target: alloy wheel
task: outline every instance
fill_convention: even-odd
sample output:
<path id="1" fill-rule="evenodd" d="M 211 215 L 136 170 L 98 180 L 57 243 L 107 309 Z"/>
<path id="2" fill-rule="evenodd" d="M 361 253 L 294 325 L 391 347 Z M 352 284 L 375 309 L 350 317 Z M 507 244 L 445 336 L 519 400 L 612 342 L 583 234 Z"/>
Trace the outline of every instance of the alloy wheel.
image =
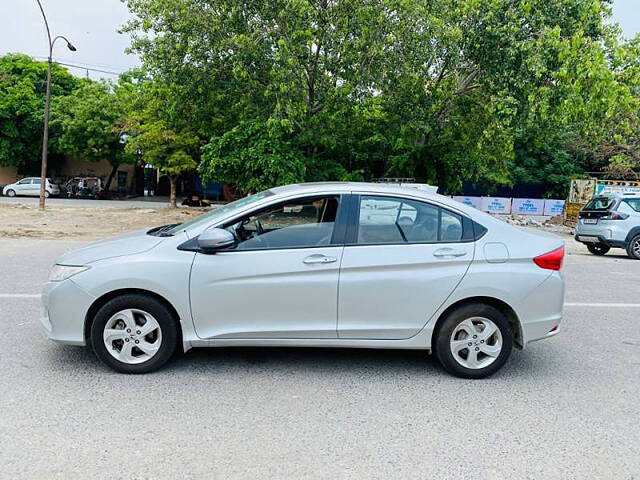
<path id="1" fill-rule="evenodd" d="M 153 316 L 143 310 L 135 309 L 126 309 L 116 313 L 106 322 L 103 334 L 104 345 L 109 353 L 119 361 L 128 364 L 138 364 L 150 360 L 159 351 L 162 341 L 162 331 L 158 322 Z"/>
<path id="2" fill-rule="evenodd" d="M 452 334 L 450 340 L 450 349 L 456 362 L 466 368 L 473 369 L 479 369 L 484 368 L 492 364 L 498 357 L 502 351 L 503 343 L 502 335 L 500 330 L 494 322 L 484 317 L 472 317 L 461 322 L 457 325 Z"/>
<path id="3" fill-rule="evenodd" d="M 640 239 L 637 239 L 633 244 L 632 248 L 633 252 L 637 258 L 640 258 Z"/>

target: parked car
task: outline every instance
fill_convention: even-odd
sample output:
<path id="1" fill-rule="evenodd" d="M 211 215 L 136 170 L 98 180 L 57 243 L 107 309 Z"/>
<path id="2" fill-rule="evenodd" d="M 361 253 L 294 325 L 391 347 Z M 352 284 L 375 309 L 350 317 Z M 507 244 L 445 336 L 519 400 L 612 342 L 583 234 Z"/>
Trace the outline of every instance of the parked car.
<path id="1" fill-rule="evenodd" d="M 41 178 L 30 177 L 19 180 L 19 181 L 5 186 L 2 192 L 4 196 L 14 197 L 17 196 L 39 196 L 40 194 Z M 47 177 L 45 188 L 45 197 L 60 195 L 60 188 Z"/>
<path id="2" fill-rule="evenodd" d="M 103 199 L 107 198 L 107 193 L 104 189 L 101 177 L 72 177 L 65 183 L 64 188 L 67 198 L 96 199 Z"/>
<path id="3" fill-rule="evenodd" d="M 63 255 L 55 263 L 43 293 L 45 314 L 42 322 L 52 340 L 72 345 L 92 345 L 98 357 L 118 372 L 139 373 L 154 371 L 170 359 L 176 349 L 224 346 L 297 346 L 417 349 L 433 351 L 446 370 L 461 377 L 480 378 L 494 373 L 506 362 L 512 350 L 558 334 L 563 308 L 564 282 L 561 270 L 565 243 L 554 235 L 521 229 L 444 196 L 392 185 L 357 183 L 319 183 L 279 187 L 234 201 L 182 224 L 162 226 L 102 241 Z"/>
<path id="4" fill-rule="evenodd" d="M 620 248 L 625 249 L 629 257 L 640 260 L 640 194 L 608 194 L 595 196 L 580 210 L 574 239 L 586 245 L 588 250 L 595 255 L 604 255 L 612 248 Z"/>

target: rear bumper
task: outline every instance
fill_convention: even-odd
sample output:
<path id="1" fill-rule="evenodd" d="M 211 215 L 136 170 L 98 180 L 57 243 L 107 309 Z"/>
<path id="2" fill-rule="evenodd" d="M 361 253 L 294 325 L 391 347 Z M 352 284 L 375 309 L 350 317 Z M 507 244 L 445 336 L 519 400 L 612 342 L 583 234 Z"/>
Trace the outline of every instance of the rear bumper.
<path id="1" fill-rule="evenodd" d="M 625 248 L 626 246 L 624 241 L 615 240 L 606 238 L 603 235 L 585 234 L 576 233 L 575 240 L 586 245 L 596 243 L 605 245 L 612 248 Z"/>
<path id="2" fill-rule="evenodd" d="M 522 347 L 530 343 L 555 336 L 560 332 L 560 324 L 563 318 L 564 296 L 564 279 L 561 272 L 554 272 L 531 293 L 521 304 L 519 310 L 522 333 Z"/>

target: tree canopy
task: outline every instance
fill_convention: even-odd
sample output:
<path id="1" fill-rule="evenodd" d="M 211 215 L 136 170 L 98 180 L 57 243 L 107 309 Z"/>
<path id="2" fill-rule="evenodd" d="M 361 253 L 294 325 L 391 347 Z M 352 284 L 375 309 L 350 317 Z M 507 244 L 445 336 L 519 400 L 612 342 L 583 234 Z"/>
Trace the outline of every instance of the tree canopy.
<path id="1" fill-rule="evenodd" d="M 578 162 L 569 145 L 584 144 L 594 148 L 603 140 L 604 124 L 616 124 L 615 116 L 636 117 L 637 92 L 629 70 L 638 68 L 637 46 L 622 43 L 617 27 L 608 23 L 609 0 L 370 0 L 353 2 L 341 0 L 282 0 L 241 3 L 229 0 L 128 0 L 129 9 L 137 16 L 125 28 L 132 36 L 132 50 L 140 53 L 150 73 L 174 86 L 183 111 L 188 111 L 198 130 L 212 136 L 200 169 L 209 176 L 219 174 L 223 159 L 251 158 L 265 146 L 265 135 L 279 146 L 271 152 L 271 162 L 259 167 L 262 188 L 281 181 L 281 176 L 268 173 L 275 157 L 299 177 L 300 154 L 305 165 L 338 165 L 348 173 L 362 171 L 367 176 L 411 176 L 456 190 L 463 181 L 513 182 L 524 169 L 537 167 L 547 157 L 541 152 L 551 145 Z M 241 129 L 261 124 L 259 146 L 248 140 L 237 144 L 231 156 L 220 157 L 221 142 L 238 139 Z M 560 164 L 559 175 L 581 169 Z M 326 168 L 328 178 L 336 173 L 334 168 Z M 304 168 L 305 178 L 317 169 Z"/>
<path id="2" fill-rule="evenodd" d="M 0 166 L 15 166 L 28 173 L 35 173 L 39 170 L 43 130 L 43 117 L 46 87 L 47 63 L 33 61 L 31 57 L 19 54 L 8 54 L 0 57 Z M 59 99 L 73 92 L 78 87 L 78 80 L 57 64 L 52 67 L 52 108 L 56 107 Z"/>
<path id="3" fill-rule="evenodd" d="M 124 77 L 118 84 L 105 81 L 98 82 L 83 80 L 80 87 L 67 96 L 60 99 L 52 113 L 52 124 L 58 131 L 58 135 L 55 139 L 58 150 L 91 162 L 106 160 L 111 164 L 112 169 L 104 187 L 107 191 L 120 164 L 135 162 L 136 157 L 125 153 L 125 145 L 127 137 L 126 126 L 128 120 L 130 97 L 133 87 Z"/>

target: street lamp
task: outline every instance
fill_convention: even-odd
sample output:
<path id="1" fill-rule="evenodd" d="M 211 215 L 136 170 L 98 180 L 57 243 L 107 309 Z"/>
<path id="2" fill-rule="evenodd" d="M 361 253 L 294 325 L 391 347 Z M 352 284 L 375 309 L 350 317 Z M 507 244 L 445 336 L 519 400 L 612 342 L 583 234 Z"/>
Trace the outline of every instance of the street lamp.
<path id="1" fill-rule="evenodd" d="M 46 90 L 44 117 L 44 128 L 41 167 L 41 177 L 39 201 L 39 208 L 44 210 L 45 206 L 46 178 L 47 168 L 48 140 L 48 133 L 49 119 L 51 80 L 52 55 L 55 42 L 59 39 L 63 39 L 67 44 L 68 50 L 73 51 L 77 50 L 65 36 L 58 35 L 52 41 L 49 27 L 45 13 L 40 0 L 36 0 L 42 13 L 46 28 L 49 44 L 49 51 Z"/>

